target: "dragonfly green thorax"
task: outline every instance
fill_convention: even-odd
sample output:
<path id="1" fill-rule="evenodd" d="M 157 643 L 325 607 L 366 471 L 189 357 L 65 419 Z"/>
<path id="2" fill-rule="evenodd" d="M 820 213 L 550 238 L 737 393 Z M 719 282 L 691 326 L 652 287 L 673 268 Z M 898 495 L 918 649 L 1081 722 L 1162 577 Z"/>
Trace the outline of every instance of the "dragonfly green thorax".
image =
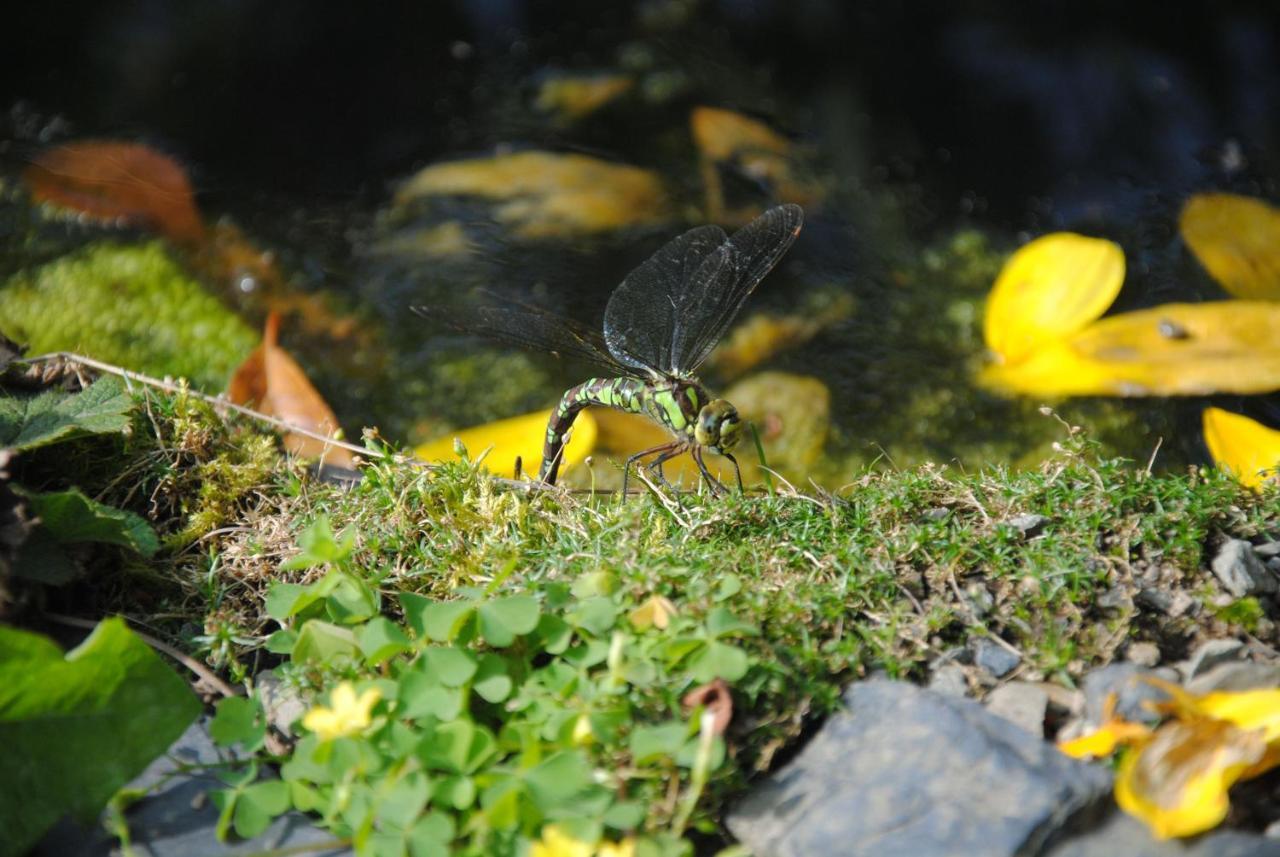
<path id="1" fill-rule="evenodd" d="M 670 241 L 629 274 L 613 292 L 606 309 L 602 334 L 528 306 L 478 309 L 473 320 L 453 320 L 454 326 L 522 346 L 583 358 L 612 369 L 616 377 L 593 378 L 566 391 L 548 423 L 539 478 L 554 485 L 567 436 L 578 413 L 591 404 L 649 416 L 672 433 L 672 441 L 631 455 L 624 470 L 624 493 L 630 466 L 648 457 L 645 467 L 662 480 L 662 463 L 686 451 L 691 454 L 712 491 L 724 489 L 707 468 L 702 456 L 706 449 L 726 457 L 734 466 L 740 490 L 743 482 L 732 452 L 742 434 L 742 420 L 733 404 L 711 396 L 694 374 L 731 324 L 747 298 L 795 240 L 804 219 L 800 206 L 787 204 L 770 209 L 731 236 L 713 224 L 692 229 Z M 413 308 L 427 317 L 440 316 L 429 308 Z"/>

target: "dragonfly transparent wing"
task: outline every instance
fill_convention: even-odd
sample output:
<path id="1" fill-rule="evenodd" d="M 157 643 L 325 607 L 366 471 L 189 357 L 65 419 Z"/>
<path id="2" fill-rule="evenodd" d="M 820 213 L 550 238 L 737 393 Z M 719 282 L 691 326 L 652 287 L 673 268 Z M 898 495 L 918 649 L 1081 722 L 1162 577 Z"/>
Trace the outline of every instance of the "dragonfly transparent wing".
<path id="1" fill-rule="evenodd" d="M 676 238 L 630 274 L 612 295 L 605 313 L 605 341 L 614 358 L 627 365 L 669 375 L 689 374 L 698 368 L 728 328 L 750 294 L 794 242 L 804 219 L 799 205 L 783 205 L 772 208 L 728 238 L 717 226 L 699 227 Z"/>

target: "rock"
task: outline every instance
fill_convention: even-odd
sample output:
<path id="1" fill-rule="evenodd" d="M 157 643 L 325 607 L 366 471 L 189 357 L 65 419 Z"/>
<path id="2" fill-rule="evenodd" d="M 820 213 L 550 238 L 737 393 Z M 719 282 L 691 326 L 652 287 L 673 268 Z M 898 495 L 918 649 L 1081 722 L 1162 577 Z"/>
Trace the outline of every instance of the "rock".
<path id="1" fill-rule="evenodd" d="M 226 758 L 227 751 L 216 749 L 208 733 L 209 718 L 203 718 L 192 725 L 167 751 L 126 787 L 134 789 L 157 789 L 129 807 L 127 814 L 134 852 L 152 857 L 203 857 L 207 855 L 250 855 L 278 849 L 300 849 L 315 857 L 350 857 L 354 852 L 343 846 L 326 848 L 321 844 L 335 842 L 336 836 L 315 826 L 306 816 L 294 812 L 276 819 L 264 833 L 253 839 L 219 843 L 215 831 L 220 811 L 208 797 L 208 792 L 225 786 L 211 770 L 175 774 L 176 763 L 215 765 Z M 116 840 L 107 834 L 105 824 L 83 829 L 65 820 L 54 827 L 32 853 L 30 857 L 107 857 L 115 852 Z"/>
<path id="2" fill-rule="evenodd" d="M 1187 591 L 1179 589 L 1173 592 L 1166 613 L 1170 618 L 1178 618 L 1189 613 L 1195 614 L 1199 612 L 1199 602 Z"/>
<path id="3" fill-rule="evenodd" d="M 1034 854 L 1079 812 L 1108 796 L 1111 776 L 1104 768 L 1069 759 L 1043 740 L 1020 730 L 971 701 L 945 696 L 901 682 L 878 681 L 857 683 L 845 691 L 846 710 L 832 717 L 792 762 L 759 785 L 728 813 L 728 827 L 758 857 L 794 857 L 830 854 L 887 857 L 999 856 Z"/>
<path id="4" fill-rule="evenodd" d="M 1220 664 L 1187 682 L 1185 686 L 1190 693 L 1200 694 L 1216 691 L 1239 691 L 1280 686 L 1280 664 L 1237 661 Z"/>
<path id="5" fill-rule="evenodd" d="M 1185 682 L 1223 663 L 1240 660 L 1244 653 L 1244 644 L 1234 639 L 1208 640 L 1196 648 L 1189 658 L 1179 664 L 1178 668 Z"/>
<path id="6" fill-rule="evenodd" d="M 976 638 L 969 643 L 974 663 L 988 672 L 996 678 L 1001 678 L 1016 668 L 1021 661 L 1021 656 L 986 638 Z"/>
<path id="7" fill-rule="evenodd" d="M 1045 720 L 1049 701 L 1049 694 L 1038 685 L 1029 682 L 1013 681 L 995 688 L 986 698 L 985 705 L 988 711 L 1009 720 L 1036 737 L 1043 737 Z"/>
<path id="8" fill-rule="evenodd" d="M 1257 556 L 1263 559 L 1268 559 L 1280 557 L 1280 541 L 1270 541 L 1253 546 L 1254 551 Z"/>
<path id="9" fill-rule="evenodd" d="M 965 697 L 968 693 L 968 683 L 964 669 L 961 665 L 952 663 L 940 667 L 934 670 L 929 682 L 929 689 L 942 694 L 958 697 Z"/>
<path id="10" fill-rule="evenodd" d="M 1082 685 L 1085 696 L 1085 718 L 1094 725 L 1102 723 L 1106 699 L 1113 692 L 1116 696 L 1116 713 L 1127 720 L 1143 722 L 1154 722 L 1158 717 L 1143 704 L 1148 701 L 1160 701 L 1167 698 L 1167 694 L 1143 680 L 1143 676 L 1155 676 L 1176 682 L 1179 676 L 1173 669 L 1147 670 L 1128 662 L 1115 662 L 1084 675 Z"/>
<path id="11" fill-rule="evenodd" d="M 259 672 L 255 678 L 255 688 L 262 703 L 269 723 L 287 737 L 296 737 L 291 727 L 306 714 L 307 706 L 298 693 L 296 688 L 284 684 L 272 669 Z"/>
<path id="12" fill-rule="evenodd" d="M 1134 602 L 1132 597 L 1124 586 L 1114 586 L 1098 596 L 1095 603 L 1100 609 L 1109 610 L 1127 610 L 1132 608 Z"/>
<path id="13" fill-rule="evenodd" d="M 1050 519 L 1046 516 L 1037 514 L 1026 513 L 1017 515 L 1000 521 L 998 523 L 1015 529 L 1023 535 L 1028 537 L 1036 535 Z"/>
<path id="14" fill-rule="evenodd" d="M 1275 573 L 1263 565 L 1249 542 L 1233 538 L 1224 543 L 1211 563 L 1211 569 L 1227 591 L 1238 598 L 1256 594 L 1271 594 L 1280 589 Z"/>
<path id="15" fill-rule="evenodd" d="M 1128 644 L 1125 648 L 1125 659 L 1129 662 L 1142 667 L 1148 668 L 1156 666 L 1161 660 L 1159 648 L 1153 643 L 1146 641 L 1138 641 Z"/>
<path id="16" fill-rule="evenodd" d="M 1173 595 L 1168 591 L 1153 587 L 1144 587 L 1138 591 L 1134 597 L 1134 603 L 1151 611 L 1162 613 L 1167 613 L 1173 604 Z"/>
<path id="17" fill-rule="evenodd" d="M 1280 855 L 1280 844 L 1260 836 L 1234 831 L 1214 831 L 1186 840 L 1155 840 L 1141 822 L 1116 809 L 1111 809 L 1101 822 L 1078 834 L 1057 842 L 1047 851 L 1043 853 L 1044 857 L 1264 857 Z"/>

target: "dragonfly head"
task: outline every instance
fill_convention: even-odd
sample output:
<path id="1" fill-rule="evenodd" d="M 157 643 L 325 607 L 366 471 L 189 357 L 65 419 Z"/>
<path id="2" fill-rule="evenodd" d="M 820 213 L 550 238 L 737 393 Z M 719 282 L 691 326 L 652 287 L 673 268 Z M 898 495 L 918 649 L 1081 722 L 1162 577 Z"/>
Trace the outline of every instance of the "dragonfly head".
<path id="1" fill-rule="evenodd" d="M 725 399 L 713 399 L 700 410 L 695 425 L 695 439 L 698 444 L 708 447 L 713 451 L 721 454 L 731 451 L 739 441 L 743 424 L 736 408 Z"/>

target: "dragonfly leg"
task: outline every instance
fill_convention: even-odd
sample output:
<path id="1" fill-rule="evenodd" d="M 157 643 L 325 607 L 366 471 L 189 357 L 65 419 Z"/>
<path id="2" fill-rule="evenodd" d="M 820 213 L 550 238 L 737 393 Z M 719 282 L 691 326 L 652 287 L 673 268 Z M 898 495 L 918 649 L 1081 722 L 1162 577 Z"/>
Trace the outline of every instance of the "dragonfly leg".
<path id="1" fill-rule="evenodd" d="M 716 479 L 711 474 L 706 466 L 702 456 L 702 448 L 699 446 L 694 446 L 692 450 L 692 455 L 698 466 L 703 477 L 714 496 L 719 496 L 721 492 L 727 493 L 727 489 Z"/>
<path id="2" fill-rule="evenodd" d="M 643 450 L 632 455 L 627 459 L 624 465 L 624 474 L 622 492 L 622 498 L 626 497 L 629 475 L 632 465 L 641 459 L 650 455 L 669 453 L 675 450 L 682 450 L 684 445 L 679 442 L 672 442 Z"/>
<path id="3" fill-rule="evenodd" d="M 675 486 L 672 485 L 665 476 L 662 465 L 668 460 L 680 454 L 685 451 L 685 445 L 681 444 L 657 456 L 654 461 L 650 462 L 646 467 L 656 474 L 662 485 L 670 489 L 674 490 Z"/>
<path id="4" fill-rule="evenodd" d="M 733 465 L 735 470 L 735 474 L 740 494 L 745 495 L 745 489 L 742 479 L 739 465 L 734 455 L 726 452 L 724 455 Z"/>

